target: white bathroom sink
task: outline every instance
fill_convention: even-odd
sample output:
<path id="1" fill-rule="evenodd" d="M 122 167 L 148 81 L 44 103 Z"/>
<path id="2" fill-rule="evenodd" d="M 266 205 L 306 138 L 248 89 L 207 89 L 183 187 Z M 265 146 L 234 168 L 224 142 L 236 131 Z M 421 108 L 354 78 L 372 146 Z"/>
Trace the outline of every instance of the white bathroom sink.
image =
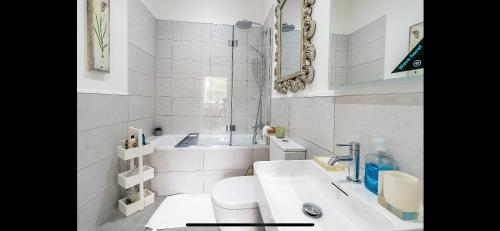
<path id="1" fill-rule="evenodd" d="M 254 169 L 258 182 L 258 202 L 264 223 L 314 223 L 314 227 L 266 227 L 266 230 L 334 230 L 338 231 L 351 230 L 423 230 L 423 223 L 402 221 L 377 203 L 377 196 L 368 191 L 363 184 L 354 184 L 345 180 L 346 172 L 328 172 L 312 160 L 287 160 L 283 161 L 263 161 L 254 163 Z M 302 212 L 302 207 L 305 202 L 314 203 L 322 209 L 322 216 L 317 219 L 310 218 Z"/>

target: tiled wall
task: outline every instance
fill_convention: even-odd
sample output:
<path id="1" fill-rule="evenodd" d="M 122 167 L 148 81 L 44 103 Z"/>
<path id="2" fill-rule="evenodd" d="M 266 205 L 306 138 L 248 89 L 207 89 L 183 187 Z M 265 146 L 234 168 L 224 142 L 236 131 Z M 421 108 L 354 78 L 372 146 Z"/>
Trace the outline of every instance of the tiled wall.
<path id="1" fill-rule="evenodd" d="M 233 36 L 233 27 L 228 25 L 157 20 L 157 61 L 156 84 L 156 125 L 162 127 L 165 134 L 185 134 L 190 132 L 209 133 L 224 133 L 227 125 L 230 120 L 230 111 L 231 79 L 232 47 L 228 46 L 228 42 Z M 260 58 L 251 46 L 263 51 L 263 34 L 261 29 L 257 28 L 246 30 L 235 28 L 234 35 L 239 45 L 234 49 L 234 61 L 233 124 L 236 124 L 237 133 L 249 133 L 256 117 L 259 93 L 258 85 L 262 83 L 261 74 L 262 63 Z M 225 103 L 207 103 L 204 98 L 206 86 L 206 79 L 211 77 L 220 78 L 226 81 L 226 96 Z"/>
<path id="2" fill-rule="evenodd" d="M 300 98 L 272 98 L 272 121 L 275 126 L 279 125 L 287 128 L 287 135 L 294 140 L 307 148 L 306 157 L 309 159 L 316 155 L 330 155 L 335 154 L 344 155 L 349 152 L 344 148 L 337 148 L 333 144 L 346 143 L 353 141 L 361 143 L 361 170 L 364 175 L 364 156 L 368 153 L 374 152 L 373 138 L 382 137 L 386 139 L 386 144 L 389 154 L 393 156 L 401 170 L 420 177 L 423 175 L 423 93 L 413 93 L 411 94 L 369 95 L 359 96 L 320 97 Z"/>
<path id="3" fill-rule="evenodd" d="M 284 126 L 286 129 L 286 135 L 307 148 L 306 158 L 310 159 L 317 155 L 331 155 L 333 150 L 334 116 L 333 97 L 307 97 L 303 98 L 295 97 L 289 98 L 272 98 L 272 113 L 271 117 L 273 126 Z"/>
<path id="4" fill-rule="evenodd" d="M 339 85 L 385 79 L 384 78 L 385 35 L 386 17 L 386 15 L 364 26 L 348 35 L 336 34 L 331 34 L 330 47 L 330 88 L 333 89 L 334 84 Z"/>
<path id="5" fill-rule="evenodd" d="M 388 153 L 394 157 L 401 170 L 419 177 L 423 177 L 423 93 L 407 94 L 370 95 L 362 96 L 344 96 L 335 98 L 335 124 L 334 143 L 345 143 L 351 141 L 356 141 L 361 143 L 361 162 L 364 168 L 364 158 L 366 153 L 375 153 L 375 148 L 372 142 L 373 138 L 382 137 L 386 139 L 386 145 Z M 335 152 L 346 152 L 341 148 L 335 148 Z"/>
<path id="6" fill-rule="evenodd" d="M 128 75 L 129 95 L 111 95 L 78 93 L 77 98 L 77 131 L 78 147 L 77 151 L 78 187 L 78 200 L 77 204 L 78 210 L 78 231 L 93 231 L 108 218 L 116 207 L 121 190 L 116 181 L 116 174 L 125 170 L 123 161 L 117 159 L 115 149 L 127 135 L 127 127 L 132 126 L 142 128 L 147 137 L 152 135 L 154 115 L 154 90 L 155 24 L 155 20 L 139 0 L 128 0 L 128 11 L 129 70 Z"/>

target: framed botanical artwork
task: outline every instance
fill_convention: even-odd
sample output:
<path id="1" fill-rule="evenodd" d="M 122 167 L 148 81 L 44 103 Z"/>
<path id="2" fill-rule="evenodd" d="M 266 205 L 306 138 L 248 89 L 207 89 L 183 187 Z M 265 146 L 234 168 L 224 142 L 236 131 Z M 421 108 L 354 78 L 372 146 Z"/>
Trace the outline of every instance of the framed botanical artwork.
<path id="1" fill-rule="evenodd" d="M 88 66 L 89 70 L 95 70 L 109 72 L 110 70 L 110 9 L 109 0 L 87 0 L 87 36 Z"/>
<path id="2" fill-rule="evenodd" d="M 411 51 L 420 41 L 424 36 L 423 23 L 424 22 L 420 22 L 410 27 L 409 36 L 409 51 Z M 423 68 L 422 68 L 420 69 L 419 69 L 408 71 L 408 76 L 424 75 L 423 74 Z"/>

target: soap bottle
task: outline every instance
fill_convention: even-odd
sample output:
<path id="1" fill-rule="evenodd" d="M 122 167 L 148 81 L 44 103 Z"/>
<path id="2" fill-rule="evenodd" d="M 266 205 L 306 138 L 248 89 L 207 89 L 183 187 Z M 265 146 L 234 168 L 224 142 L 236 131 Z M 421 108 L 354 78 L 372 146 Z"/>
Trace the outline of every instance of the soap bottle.
<path id="1" fill-rule="evenodd" d="M 385 145 L 384 146 L 385 139 L 381 138 L 376 138 L 373 140 L 377 153 L 371 153 L 366 155 L 365 162 L 365 172 L 364 183 L 366 188 L 374 194 L 378 195 L 378 181 L 379 171 L 390 170 L 397 170 L 393 159 L 388 155 L 387 156 L 387 151 Z"/>

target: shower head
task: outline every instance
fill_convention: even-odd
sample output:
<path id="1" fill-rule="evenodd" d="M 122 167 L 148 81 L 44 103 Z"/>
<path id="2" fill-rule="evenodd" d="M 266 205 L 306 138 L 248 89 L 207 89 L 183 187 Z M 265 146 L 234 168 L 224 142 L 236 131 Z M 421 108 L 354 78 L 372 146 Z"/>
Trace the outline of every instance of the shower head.
<path id="1" fill-rule="evenodd" d="M 242 29 L 248 29 L 252 27 L 252 24 L 258 25 L 258 26 L 262 27 L 264 26 L 260 24 L 249 20 L 244 19 L 242 20 L 237 21 L 235 25 L 239 28 Z"/>

